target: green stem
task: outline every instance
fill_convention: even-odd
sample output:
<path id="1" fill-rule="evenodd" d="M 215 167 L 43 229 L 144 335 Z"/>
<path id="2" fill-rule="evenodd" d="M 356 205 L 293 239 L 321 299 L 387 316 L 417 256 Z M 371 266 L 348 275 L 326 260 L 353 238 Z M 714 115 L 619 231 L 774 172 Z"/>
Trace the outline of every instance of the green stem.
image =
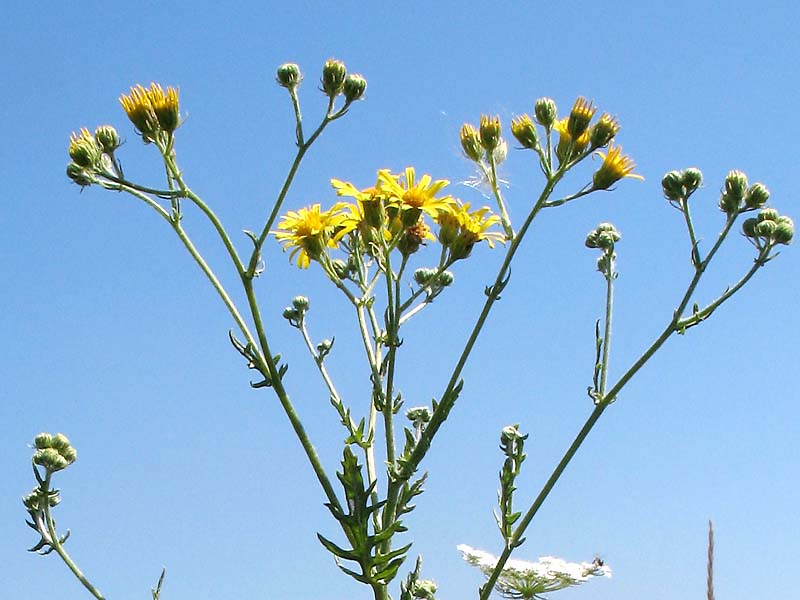
<path id="1" fill-rule="evenodd" d="M 600 398 L 605 393 L 605 389 L 610 357 L 611 332 L 612 324 L 613 302 L 613 282 L 614 278 L 613 265 L 613 259 L 609 257 L 608 273 L 606 277 L 607 286 L 606 287 L 606 301 L 605 318 L 603 338 L 603 346 L 600 376 L 599 390 Z"/>
<path id="2" fill-rule="evenodd" d="M 688 201 L 688 197 L 681 202 L 681 212 L 683 213 L 689 236 L 692 248 L 691 249 L 692 265 L 699 265 L 702 261 L 699 251 L 698 244 L 691 216 Z"/>
<path id="3" fill-rule="evenodd" d="M 73 574 L 88 591 L 98 600 L 105 600 L 100 591 L 90 582 L 71 558 L 62 545 L 57 533 L 50 511 L 48 496 L 50 480 L 50 473 L 48 473 L 43 485 L 44 507 L 45 520 L 50 540 L 50 545 L 56 552 Z"/>

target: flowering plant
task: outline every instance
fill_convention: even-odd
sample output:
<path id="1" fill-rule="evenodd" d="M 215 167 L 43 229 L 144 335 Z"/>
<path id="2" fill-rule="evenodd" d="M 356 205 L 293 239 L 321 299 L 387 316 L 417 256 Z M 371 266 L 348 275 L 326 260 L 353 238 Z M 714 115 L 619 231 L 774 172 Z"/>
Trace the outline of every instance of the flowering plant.
<path id="1" fill-rule="evenodd" d="M 512 219 L 497 169 L 509 153 L 499 117 L 482 115 L 477 125 L 465 124 L 460 131 L 460 145 L 489 189 L 494 206 L 475 207 L 447 193 L 449 182 L 407 167 L 401 170 L 378 168 L 375 180 L 363 186 L 332 178 L 331 204 L 317 203 L 283 212 L 285 200 L 306 152 L 331 123 L 345 116 L 367 90 L 364 77 L 347 73 L 344 63 L 331 59 L 324 65 L 320 83 L 328 105 L 319 124 L 309 132 L 300 108 L 301 70 L 293 63 L 278 67 L 277 82 L 288 91 L 295 118 L 296 155 L 267 219 L 257 231 L 244 231 L 252 244 L 243 255 L 210 205 L 190 188 L 177 161 L 177 130 L 182 124 L 178 89 L 154 84 L 134 87 L 119 100 L 143 142 L 156 148 L 167 174 L 163 188 L 136 182 L 125 175 L 118 157 L 121 137 L 111 125 L 81 130 L 70 138 L 67 175 L 82 188 L 92 186 L 129 194 L 147 205 L 170 226 L 209 281 L 233 319 L 230 342 L 256 376 L 252 388 L 269 388 L 279 401 L 321 487 L 338 532 L 316 535 L 344 573 L 370 588 L 375 600 L 386 600 L 411 547 L 403 517 L 413 510 L 427 478 L 421 465 L 464 387 L 462 372 L 492 310 L 509 282 L 510 268 L 535 219 L 543 212 L 612 188 L 624 179 L 642 179 L 616 141 L 620 124 L 608 113 L 597 114 L 594 103 L 579 97 L 562 118 L 552 98 L 537 99 L 532 116 L 524 114 L 511 120 L 511 135 L 536 160 L 545 180 L 536 200 L 523 208 L 522 219 Z M 482 570 L 487 580 L 477 593 L 484 600 L 494 591 L 511 598 L 533 598 L 612 572 L 600 559 L 577 564 L 546 556 L 533 563 L 510 557 L 523 544 L 525 531 L 593 427 L 629 381 L 674 333 L 681 334 L 708 318 L 776 255 L 776 248 L 792 241 L 792 220 L 766 205 L 770 195 L 763 183 L 750 184 L 743 172 L 731 171 L 725 179 L 718 206 L 725 217 L 721 231 L 708 249 L 703 248 L 693 222 L 690 199 L 703 183 L 699 169 L 668 172 L 661 181 L 665 197 L 682 216 L 690 242 L 691 276 L 685 291 L 660 334 L 614 383 L 609 380 L 616 250 L 622 236 L 611 223 L 601 223 L 586 236 L 586 247 L 598 251 L 597 268 L 605 283 L 605 309 L 595 328 L 595 352 L 588 418 L 537 495 L 522 511 L 515 496 L 527 436 L 514 424 L 500 432 L 502 461 L 496 518 L 503 549 L 497 557 L 464 545 L 459 547 L 466 561 Z M 370 375 L 363 403 L 354 406 L 339 393 L 325 360 L 334 349 L 334 339 L 315 341 L 309 329 L 310 299 L 297 295 L 282 316 L 302 336 L 344 431 L 339 487 L 327 472 L 290 399 L 284 379 L 288 366 L 271 346 L 255 287 L 266 272 L 261 253 L 271 235 L 301 269 L 315 268 L 350 305 Z M 406 409 L 397 383 L 402 354 L 401 328 L 454 285 L 454 270 L 482 246 L 501 252 L 499 267 L 485 290 L 486 299 L 440 395 L 429 404 Z M 23 501 L 40 539 L 31 550 L 45 554 L 55 551 L 95 599 L 104 597 L 68 554 L 51 513 L 61 495 L 52 485 L 53 476 L 76 461 L 77 453 L 65 435 L 42 433 L 34 441 L 33 470 L 38 484 Z M 756 257 L 740 278 L 705 307 L 693 301 L 698 284 L 737 221 L 748 212 L 741 231 L 754 247 Z M 185 209 L 196 209 L 208 219 L 222 242 L 244 293 L 247 305 L 242 310 L 183 226 Z M 435 597 L 436 583 L 421 577 L 420 558 L 399 587 L 401 600 Z M 563 195 L 556 194 L 568 171 L 579 170 L 592 155 L 601 159 L 583 187 Z M 420 265 L 421 247 L 437 248 L 437 260 Z M 159 599 L 164 572 L 151 595 Z"/>

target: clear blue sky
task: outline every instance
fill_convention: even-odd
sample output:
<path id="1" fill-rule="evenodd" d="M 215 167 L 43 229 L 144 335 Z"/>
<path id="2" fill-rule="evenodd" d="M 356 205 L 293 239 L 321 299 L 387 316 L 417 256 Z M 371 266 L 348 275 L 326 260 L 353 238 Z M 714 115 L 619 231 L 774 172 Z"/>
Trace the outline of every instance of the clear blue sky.
<path id="1" fill-rule="evenodd" d="M 452 192 L 474 203 L 484 202 L 478 191 L 455 184 L 474 175 L 458 146 L 458 129 L 484 112 L 499 114 L 506 125 L 541 96 L 552 96 L 563 112 L 582 94 L 621 121 L 620 142 L 646 179 L 542 215 L 465 374 L 466 390 L 428 457 L 429 485 L 407 522 L 426 576 L 440 582 L 440 600 L 474 597 L 480 576 L 460 560 L 457 543 L 497 551 L 501 543 L 492 518 L 500 459 L 496 439 L 502 426 L 515 422 L 531 434 L 519 498 L 532 497 L 592 408 L 584 392 L 591 378 L 594 321 L 602 312 L 603 285 L 582 239 L 599 221 L 610 220 L 621 230 L 612 379 L 622 373 L 663 327 L 691 275 L 681 217 L 661 197 L 660 178 L 668 169 L 699 166 L 707 182 L 694 199 L 700 236 L 710 241 L 723 224 L 715 203 L 726 171 L 736 167 L 771 188 L 774 206 L 796 218 L 799 163 L 797 109 L 800 10 L 791 2 L 581 3 L 519 1 L 490 3 L 318 3 L 88 2 L 45 9 L 21 2 L 6 8 L 1 27 L 4 129 L 0 255 L 3 289 L 0 317 L 0 557 L 3 597 L 16 598 L 57 591 L 61 599 L 88 597 L 57 558 L 25 553 L 37 538 L 25 525 L 20 497 L 33 486 L 27 445 L 39 430 L 65 431 L 78 449 L 79 461 L 56 481 L 64 491 L 57 524 L 73 530 L 68 549 L 109 598 L 146 598 L 163 565 L 169 570 L 163 600 L 235 598 L 339 599 L 370 596 L 341 574 L 314 534 L 337 535 L 320 491 L 273 395 L 247 386 L 249 375 L 227 341 L 228 315 L 167 226 L 134 199 L 90 188 L 81 193 L 64 175 L 70 131 L 109 122 L 123 132 L 125 173 L 142 181 L 161 181 L 155 154 L 140 143 L 117 103 L 119 94 L 138 82 L 179 86 L 185 121 L 178 134 L 178 157 L 191 186 L 213 205 L 230 230 L 258 229 L 292 159 L 293 121 L 286 93 L 274 84 L 274 68 L 284 61 L 297 61 L 307 74 L 301 97 L 309 119 L 324 108 L 315 83 L 324 60 L 335 55 L 369 80 L 367 98 L 327 131 L 305 162 L 286 207 L 332 202 L 331 176 L 368 185 L 376 169 L 408 166 L 454 181 Z M 668 344 L 607 412 L 531 527 L 519 558 L 549 554 L 588 561 L 598 552 L 614 570 L 614 578 L 558 594 L 561 600 L 670 600 L 704 595 L 706 521 L 716 522 L 718 599 L 792 598 L 800 532 L 798 468 L 798 249 L 790 247 L 708 322 Z M 291 365 L 286 383 L 331 473 L 338 464 L 341 430 L 296 332 L 284 324 L 280 312 L 297 292 L 312 298 L 311 329 L 316 338 L 338 336 L 330 367 L 348 397 L 366 399 L 368 387 L 349 313 L 316 269 L 298 272 L 273 244 L 259 289 L 274 345 Z M 401 387 L 410 406 L 438 395 L 501 254 L 482 248 L 456 269 L 456 287 L 421 315 L 405 334 Z M 512 215 L 520 219 L 542 182 L 531 155 L 513 150 L 503 170 Z M 700 294 L 700 302 L 714 298 L 749 266 L 753 250 L 734 235 Z M 213 233 L 196 217 L 185 221 L 212 262 L 225 259 Z"/>

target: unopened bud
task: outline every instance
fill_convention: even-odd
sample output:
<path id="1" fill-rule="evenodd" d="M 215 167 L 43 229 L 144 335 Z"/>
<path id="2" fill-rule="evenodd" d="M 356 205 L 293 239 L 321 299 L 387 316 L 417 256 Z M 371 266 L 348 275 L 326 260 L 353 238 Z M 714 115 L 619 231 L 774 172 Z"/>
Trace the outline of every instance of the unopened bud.
<path id="1" fill-rule="evenodd" d="M 557 110 L 555 102 L 550 98 L 541 98 L 536 100 L 534 110 L 534 114 L 536 121 L 547 129 L 551 128 L 557 117 Z"/>
<path id="2" fill-rule="evenodd" d="M 50 447 L 54 448 L 60 452 L 70 447 L 70 443 L 68 438 L 62 433 L 58 433 L 52 437 Z"/>
<path id="3" fill-rule="evenodd" d="M 664 175 L 661 182 L 664 195 L 669 200 L 676 201 L 685 197 L 686 193 L 683 182 L 683 176 L 681 172 L 676 170 L 673 170 Z"/>
<path id="4" fill-rule="evenodd" d="M 292 305 L 297 311 L 304 312 L 308 310 L 310 305 L 309 300 L 306 296 L 299 295 L 292 299 Z"/>
<path id="5" fill-rule="evenodd" d="M 344 82 L 343 92 L 347 102 L 352 102 L 361 99 L 367 87 L 367 83 L 364 77 L 358 74 L 353 74 L 347 76 Z"/>
<path id="6" fill-rule="evenodd" d="M 120 138 L 115 128 L 109 125 L 104 125 L 96 128 L 94 136 L 97 143 L 105 153 L 112 154 L 120 145 Z"/>
<path id="7" fill-rule="evenodd" d="M 416 407 L 406 410 L 406 417 L 411 421 L 415 423 L 428 423 L 431 419 L 432 414 L 430 409 L 426 406 L 422 406 L 420 407 Z"/>
<path id="8" fill-rule="evenodd" d="M 768 208 L 760 211 L 757 217 L 758 222 L 767 221 L 777 221 L 779 218 L 779 214 L 777 210 L 772 208 Z"/>
<path id="9" fill-rule="evenodd" d="M 681 179 L 684 186 L 686 188 L 687 196 L 695 191 L 702 184 L 702 173 L 699 169 L 692 167 L 683 171 Z"/>
<path id="10" fill-rule="evenodd" d="M 324 65 L 321 79 L 322 89 L 329 97 L 334 97 L 342 92 L 347 73 L 345 65 L 340 61 L 333 59 L 329 59 Z"/>
<path id="11" fill-rule="evenodd" d="M 465 154 L 470 159 L 476 162 L 480 161 L 483 155 L 483 149 L 481 145 L 480 137 L 478 132 L 472 124 L 464 124 L 461 129 L 460 134 L 460 141 Z"/>
<path id="12" fill-rule="evenodd" d="M 334 272 L 339 279 L 346 279 L 349 274 L 349 269 L 348 264 L 345 260 L 339 259 L 335 259 L 331 262 L 331 266 Z"/>
<path id="13" fill-rule="evenodd" d="M 606 146 L 616 135 L 620 128 L 616 118 L 606 113 L 604 113 L 592 128 L 590 135 L 590 143 L 592 148 L 598 148 Z"/>
<path id="14" fill-rule="evenodd" d="M 739 200 L 743 199 L 748 186 L 747 176 L 742 172 L 737 170 L 733 170 L 728 173 L 725 182 L 725 187 L 724 192 L 733 199 Z"/>
<path id="15" fill-rule="evenodd" d="M 773 239 L 775 243 L 787 245 L 792 241 L 794 230 L 793 222 L 791 218 L 783 216 L 778 219 L 777 226 L 773 234 Z"/>
<path id="16" fill-rule="evenodd" d="M 480 135 L 480 142 L 483 148 L 490 152 L 494 150 L 500 142 L 501 130 L 500 120 L 498 116 L 481 115 L 479 131 Z"/>
<path id="17" fill-rule="evenodd" d="M 536 128 L 530 116 L 526 114 L 514 118 L 511 122 L 511 129 L 514 136 L 524 148 L 531 149 L 535 149 L 538 144 L 538 138 Z"/>
<path id="18" fill-rule="evenodd" d="M 63 457 L 59 453 L 55 448 L 47 448 L 42 450 L 38 450 L 34 455 L 33 460 L 34 463 L 43 467 L 47 470 L 52 472 L 64 469 L 69 465 L 68 461 Z"/>
<path id="19" fill-rule="evenodd" d="M 427 285 L 430 281 L 432 277 L 436 274 L 436 270 L 427 268 L 420 268 L 414 271 L 413 277 L 415 281 L 418 285 L 423 286 Z"/>
<path id="20" fill-rule="evenodd" d="M 37 449 L 43 449 L 51 447 L 53 437 L 50 433 L 43 432 L 34 437 L 34 447 Z"/>
<path id="21" fill-rule="evenodd" d="M 70 158 L 78 165 L 85 168 L 94 167 L 99 163 L 102 152 L 102 150 L 95 139 L 85 127 L 77 134 L 73 132 L 71 136 L 68 151 Z"/>
<path id="22" fill-rule="evenodd" d="M 299 66 L 293 63 L 286 63 L 278 67 L 276 79 L 279 85 L 288 89 L 291 90 L 297 87 L 302 80 L 302 75 Z"/>
<path id="23" fill-rule="evenodd" d="M 748 208 L 760 208 L 764 206 L 769 198 L 770 194 L 768 189 L 762 183 L 754 183 L 747 191 L 745 195 L 745 206 Z"/>
<path id="24" fill-rule="evenodd" d="M 443 287 L 447 287 L 451 285 L 454 281 L 454 275 L 449 271 L 445 271 L 441 273 L 437 279 L 438 284 Z"/>
<path id="25" fill-rule="evenodd" d="M 742 225 L 742 232 L 746 237 L 751 238 L 755 238 L 757 235 L 756 228 L 758 224 L 758 220 L 754 217 L 745 220 Z"/>
<path id="26" fill-rule="evenodd" d="M 67 166 L 66 173 L 69 178 L 75 183 L 83 187 L 93 184 L 95 180 L 84 168 L 73 162 Z"/>

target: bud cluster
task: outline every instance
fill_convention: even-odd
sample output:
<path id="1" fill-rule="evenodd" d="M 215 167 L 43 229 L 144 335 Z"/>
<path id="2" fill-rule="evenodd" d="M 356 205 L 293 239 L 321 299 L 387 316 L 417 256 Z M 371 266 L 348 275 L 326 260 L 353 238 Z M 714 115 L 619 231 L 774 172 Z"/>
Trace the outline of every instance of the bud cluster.
<path id="1" fill-rule="evenodd" d="M 781 216 L 776 209 L 767 208 L 760 211 L 756 217 L 747 219 L 743 222 L 742 229 L 743 234 L 759 249 L 772 247 L 777 244 L 788 245 L 792 240 L 794 231 L 793 220 L 787 216 Z"/>
<path id="2" fill-rule="evenodd" d="M 756 183 L 748 187 L 748 178 L 742 171 L 732 170 L 727 175 L 719 203 L 720 210 L 729 215 L 745 211 L 763 208 L 768 200 L 770 195 L 768 189 L 762 183 Z"/>
<path id="3" fill-rule="evenodd" d="M 670 203 L 679 208 L 681 203 L 684 202 L 698 189 L 702 182 L 702 172 L 698 169 L 693 167 L 683 170 L 673 170 L 664 175 L 662 179 L 662 189 L 665 197 Z"/>
<path id="4" fill-rule="evenodd" d="M 310 304 L 308 298 L 304 296 L 296 296 L 292 301 L 292 305 L 284 309 L 282 316 L 289 321 L 290 325 L 294 327 L 300 327 L 303 321 L 305 314 L 309 309 Z"/>
<path id="5" fill-rule="evenodd" d="M 358 74 L 348 74 L 344 63 L 335 59 L 330 59 L 324 64 L 321 79 L 321 90 L 332 100 L 340 94 L 344 95 L 347 105 L 362 98 L 365 92 L 367 83 L 364 77 Z M 292 89 L 294 88 L 283 82 L 290 78 L 284 73 L 284 81 L 281 78 L 281 69 L 288 67 L 294 67 L 297 71 L 297 75 L 290 73 L 295 80 L 294 87 L 299 83 L 299 68 L 295 65 L 283 65 L 278 72 L 278 81 L 282 86 Z"/>
<path id="6" fill-rule="evenodd" d="M 67 176 L 77 184 L 83 186 L 90 185 L 96 181 L 95 175 L 105 173 L 111 165 L 115 164 L 114 153 L 121 143 L 119 136 L 114 128 L 109 125 L 104 125 L 97 128 L 93 136 L 87 128 L 82 128 L 78 134 L 72 132 L 68 149 L 68 153 L 72 161 L 66 168 Z"/>
<path id="7" fill-rule="evenodd" d="M 39 433 L 34 440 L 34 446 L 35 450 L 33 458 L 33 463 L 42 467 L 47 471 L 51 473 L 64 469 L 74 462 L 77 457 L 76 450 L 71 446 L 67 437 L 60 433 L 53 435 L 46 433 Z"/>
<path id="8" fill-rule="evenodd" d="M 502 129 L 499 116 L 481 115 L 479 126 L 477 130 L 472 124 L 463 124 L 460 133 L 460 140 L 462 148 L 467 158 L 475 162 L 479 162 L 483 160 L 492 161 L 497 165 L 501 164 L 507 157 L 507 144 L 502 137 Z"/>
<path id="9" fill-rule="evenodd" d="M 597 270 L 603 274 L 606 279 L 610 280 L 617 277 L 614 267 L 616 255 L 614 251 L 615 243 L 621 239 L 621 235 L 611 223 L 602 223 L 586 236 L 585 244 L 587 248 L 596 248 L 603 251 L 597 262 Z"/>

